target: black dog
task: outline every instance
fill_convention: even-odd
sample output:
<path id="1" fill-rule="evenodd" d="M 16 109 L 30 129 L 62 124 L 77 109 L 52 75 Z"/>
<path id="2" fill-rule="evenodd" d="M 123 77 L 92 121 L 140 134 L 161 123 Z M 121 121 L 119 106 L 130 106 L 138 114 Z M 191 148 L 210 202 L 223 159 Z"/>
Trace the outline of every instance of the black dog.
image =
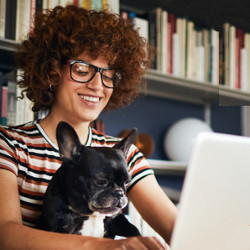
<path id="1" fill-rule="evenodd" d="M 135 139 L 138 130 L 133 129 L 128 136 L 116 144 L 113 148 L 103 147 L 86 147 L 81 144 L 75 131 L 67 122 L 60 122 L 57 128 L 57 139 L 59 147 L 59 152 L 63 163 L 53 177 L 45 193 L 42 214 L 38 223 L 38 228 L 49 231 L 84 235 L 88 236 L 105 237 L 113 238 L 117 235 L 127 237 L 140 235 L 138 229 L 128 221 L 121 211 L 127 204 L 126 187 L 130 180 L 130 177 L 127 171 L 127 163 L 125 158 L 131 145 Z"/>

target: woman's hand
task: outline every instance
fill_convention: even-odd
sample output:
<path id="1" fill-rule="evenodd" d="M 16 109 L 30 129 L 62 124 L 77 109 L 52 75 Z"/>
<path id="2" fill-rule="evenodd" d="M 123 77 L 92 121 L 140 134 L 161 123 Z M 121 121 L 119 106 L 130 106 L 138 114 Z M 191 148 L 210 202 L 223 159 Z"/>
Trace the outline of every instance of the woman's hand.
<path id="1" fill-rule="evenodd" d="M 166 249 L 157 238 L 153 237 L 128 237 L 130 238 L 119 240 L 115 240 L 115 242 L 112 242 L 112 246 L 107 246 L 108 248 L 106 249 L 123 250 L 162 250 Z"/>

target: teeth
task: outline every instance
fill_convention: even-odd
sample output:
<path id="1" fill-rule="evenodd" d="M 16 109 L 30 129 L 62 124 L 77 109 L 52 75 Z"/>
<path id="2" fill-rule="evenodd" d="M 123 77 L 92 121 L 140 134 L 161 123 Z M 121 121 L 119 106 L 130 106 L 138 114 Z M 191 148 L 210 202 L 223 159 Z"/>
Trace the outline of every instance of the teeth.
<path id="1" fill-rule="evenodd" d="M 88 101 L 96 103 L 99 101 L 99 98 L 97 97 L 86 96 L 80 95 L 81 98 Z"/>

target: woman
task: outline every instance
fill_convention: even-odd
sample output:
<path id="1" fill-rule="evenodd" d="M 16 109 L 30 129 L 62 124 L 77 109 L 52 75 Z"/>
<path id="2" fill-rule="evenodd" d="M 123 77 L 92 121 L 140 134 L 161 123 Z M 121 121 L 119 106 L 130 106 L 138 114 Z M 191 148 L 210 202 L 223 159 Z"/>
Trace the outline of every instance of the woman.
<path id="1" fill-rule="evenodd" d="M 123 19 L 116 15 L 106 12 L 89 11 L 70 5 L 64 8 L 58 6 L 51 12 L 36 14 L 34 32 L 21 44 L 17 57 L 19 66 L 23 73 L 19 83 L 33 103 L 33 111 L 49 109 L 48 115 L 43 119 L 12 128 L 0 127 L 0 195 L 1 199 L 0 208 L 0 241 L 1 249 L 135 249 L 162 249 L 162 245 L 154 238 L 148 237 L 135 237 L 119 240 L 103 239 L 74 235 L 68 235 L 41 231 L 35 228 L 36 222 L 40 215 L 43 195 L 53 174 L 61 164 L 56 138 L 56 128 L 59 121 L 66 121 L 73 126 L 83 144 L 97 146 L 103 144 L 111 147 L 117 139 L 100 134 L 89 127 L 90 122 L 96 119 L 103 110 L 113 110 L 130 103 L 137 95 L 141 86 L 141 78 L 149 65 L 150 57 L 150 49 L 145 40 L 139 36 L 132 23 Z M 165 240 L 169 242 L 176 215 L 176 210 L 174 206 L 158 185 L 152 172 L 139 151 L 134 147 L 128 158 L 132 181 L 127 194 L 129 198 L 143 217 Z"/>

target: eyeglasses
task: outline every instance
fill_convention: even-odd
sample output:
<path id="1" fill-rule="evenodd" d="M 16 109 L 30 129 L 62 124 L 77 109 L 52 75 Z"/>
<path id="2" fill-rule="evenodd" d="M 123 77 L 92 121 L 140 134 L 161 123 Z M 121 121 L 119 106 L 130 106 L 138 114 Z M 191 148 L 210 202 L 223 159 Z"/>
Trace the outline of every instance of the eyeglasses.
<path id="1" fill-rule="evenodd" d="M 103 85 L 108 88 L 114 88 L 118 86 L 121 80 L 121 73 L 111 68 L 101 68 L 84 61 L 80 60 L 68 60 L 66 63 L 70 65 L 70 73 L 71 79 L 77 82 L 82 83 L 86 83 L 92 80 L 95 76 L 97 72 L 99 72 L 101 76 L 101 80 Z"/>

